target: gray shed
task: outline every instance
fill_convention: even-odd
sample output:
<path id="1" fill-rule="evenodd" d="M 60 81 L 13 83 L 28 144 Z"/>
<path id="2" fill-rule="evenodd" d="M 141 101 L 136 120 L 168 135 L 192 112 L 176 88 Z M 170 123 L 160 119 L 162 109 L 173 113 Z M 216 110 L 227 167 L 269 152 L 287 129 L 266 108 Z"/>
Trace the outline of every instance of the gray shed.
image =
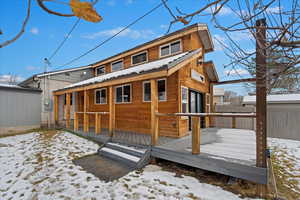
<path id="1" fill-rule="evenodd" d="M 274 95 L 267 95 L 267 132 L 269 137 L 281 138 L 288 139 L 300 140 L 300 94 L 278 94 Z M 243 104 L 250 106 L 255 106 L 256 102 L 256 96 L 245 96 L 243 100 Z"/>
<path id="2" fill-rule="evenodd" d="M 25 131 L 26 130 L 40 127 L 41 115 L 41 90 L 37 89 L 27 88 L 20 87 L 20 86 L 4 84 L 0 84 L 0 135 L 21 131 Z"/>

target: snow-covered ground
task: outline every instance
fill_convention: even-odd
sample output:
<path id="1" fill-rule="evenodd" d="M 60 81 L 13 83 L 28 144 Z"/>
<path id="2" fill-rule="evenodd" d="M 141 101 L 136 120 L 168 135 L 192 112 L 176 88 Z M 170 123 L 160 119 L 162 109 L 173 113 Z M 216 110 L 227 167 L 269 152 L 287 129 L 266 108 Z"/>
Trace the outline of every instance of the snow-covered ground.
<path id="1" fill-rule="evenodd" d="M 69 133 L 65 132 L 64 133 L 54 134 L 33 133 L 22 135 L 3 138 L 0 138 L 0 199 L 21 199 L 31 200 L 43 199 L 41 200 L 54 199 L 125 199 L 199 199 L 203 200 L 208 199 L 225 199 L 227 200 L 240 199 L 240 197 L 219 187 L 204 183 L 200 183 L 197 179 L 188 176 L 176 177 L 174 173 L 163 171 L 160 167 L 153 165 L 148 165 L 142 172 L 138 171 L 132 172 L 118 180 L 106 183 L 91 174 L 86 172 L 79 166 L 74 165 L 72 160 L 89 154 L 95 153 L 98 149 L 98 145 Z M 300 142 L 296 142 L 291 147 L 295 157 L 300 164 Z M 272 141 L 273 145 L 285 145 L 284 140 L 280 140 L 280 142 Z"/>

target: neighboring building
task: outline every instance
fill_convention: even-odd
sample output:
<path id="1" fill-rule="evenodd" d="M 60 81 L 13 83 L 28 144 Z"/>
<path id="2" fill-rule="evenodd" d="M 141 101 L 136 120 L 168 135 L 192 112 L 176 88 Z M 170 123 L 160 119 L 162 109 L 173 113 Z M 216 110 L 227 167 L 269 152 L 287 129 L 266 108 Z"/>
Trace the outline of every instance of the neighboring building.
<path id="1" fill-rule="evenodd" d="M 300 131 L 299 127 L 300 127 L 299 123 L 300 115 L 300 94 L 278 94 L 274 95 L 267 95 L 267 128 L 268 136 L 271 137 L 300 140 Z M 245 96 L 243 100 L 243 104 L 250 106 L 255 106 L 256 102 L 256 96 Z"/>
<path id="2" fill-rule="evenodd" d="M 91 65 L 95 73 L 95 77 L 87 80 L 72 84 L 58 90 L 54 91 L 55 99 L 55 118 L 57 122 L 64 123 L 62 116 L 67 115 L 66 126 L 70 128 L 70 111 L 62 109 L 64 95 L 75 97 L 75 101 L 72 102 L 79 117 L 80 124 L 84 123 L 85 127 L 91 127 L 95 125 L 95 112 L 109 112 L 111 115 L 104 115 L 101 121 L 101 127 L 123 131 L 149 134 L 151 131 L 151 112 L 153 116 L 154 103 L 157 99 L 151 101 L 151 96 L 158 96 L 158 108 L 159 112 L 167 113 L 206 112 L 210 111 L 211 104 L 210 95 L 210 88 L 211 82 L 217 82 L 218 79 L 216 71 L 212 62 L 208 63 L 204 62 L 205 54 L 213 51 L 213 44 L 206 24 L 196 24 L 138 46 L 131 49 L 95 63 Z M 190 121 L 187 117 L 163 117 L 160 119 L 159 132 L 162 136 L 180 137 L 185 135 L 189 132 Z M 152 88 L 157 88 L 153 93 Z M 71 104 L 68 99 L 67 105 Z"/>
<path id="3" fill-rule="evenodd" d="M 224 100 L 225 92 L 224 88 L 218 88 L 214 87 L 214 90 L 213 95 L 214 93 L 213 99 L 214 105 L 217 104 L 224 104 Z"/>
<path id="4" fill-rule="evenodd" d="M 0 135 L 12 133 L 40 127 L 41 111 L 41 103 L 40 105 L 41 97 L 41 90 L 37 89 L 33 89 L 23 88 L 16 85 L 0 84 Z"/>
<path id="5" fill-rule="evenodd" d="M 77 82 L 90 78 L 94 76 L 92 66 L 85 66 L 76 68 L 60 70 L 37 74 L 32 76 L 18 84 L 19 86 L 31 88 L 37 88 L 42 90 L 41 106 L 42 110 L 41 115 L 41 126 L 50 126 L 50 124 L 54 124 L 53 117 L 53 97 L 52 92 L 55 90 Z M 72 106 L 70 110 L 73 110 Z"/>

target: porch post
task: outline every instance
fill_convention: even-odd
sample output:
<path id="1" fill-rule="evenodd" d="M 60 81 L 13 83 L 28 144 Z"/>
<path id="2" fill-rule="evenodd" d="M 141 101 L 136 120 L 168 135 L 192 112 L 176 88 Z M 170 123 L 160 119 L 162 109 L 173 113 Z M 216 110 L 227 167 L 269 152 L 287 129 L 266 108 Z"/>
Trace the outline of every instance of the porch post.
<path id="1" fill-rule="evenodd" d="M 59 97 L 58 95 L 54 95 L 54 125 L 58 125 L 59 119 Z"/>
<path id="2" fill-rule="evenodd" d="M 210 83 L 210 89 L 209 87 L 210 93 L 210 111 L 208 112 L 213 113 L 214 113 L 214 99 L 213 101 L 214 94 L 213 87 L 214 89 L 214 84 L 212 83 Z M 213 121 L 213 117 L 211 116 L 210 115 L 209 120 L 210 127 L 213 127 L 214 125 Z"/>
<path id="3" fill-rule="evenodd" d="M 83 113 L 84 117 L 84 121 L 83 126 L 84 132 L 88 132 L 89 130 L 89 117 L 87 113 L 88 111 L 89 100 L 88 91 L 86 90 L 84 90 L 84 115 Z"/>
<path id="4" fill-rule="evenodd" d="M 71 97 L 71 93 L 67 93 L 66 96 L 66 128 L 70 128 L 70 109 Z"/>
<path id="5" fill-rule="evenodd" d="M 95 113 L 95 133 L 98 134 L 101 132 L 101 114 L 99 113 Z"/>
<path id="6" fill-rule="evenodd" d="M 200 152 L 200 117 L 194 116 L 192 118 L 192 154 L 199 154 Z"/>
<path id="7" fill-rule="evenodd" d="M 113 86 L 109 86 L 109 133 L 111 137 L 113 136 L 115 127 L 115 105 L 114 101 Z"/>
<path id="8" fill-rule="evenodd" d="M 151 141 L 152 145 L 156 145 L 157 144 L 159 128 L 158 125 L 158 116 L 156 116 L 156 114 L 158 111 L 158 96 L 157 81 L 153 79 L 152 78 L 150 85 L 151 83 L 151 129 L 152 139 Z"/>

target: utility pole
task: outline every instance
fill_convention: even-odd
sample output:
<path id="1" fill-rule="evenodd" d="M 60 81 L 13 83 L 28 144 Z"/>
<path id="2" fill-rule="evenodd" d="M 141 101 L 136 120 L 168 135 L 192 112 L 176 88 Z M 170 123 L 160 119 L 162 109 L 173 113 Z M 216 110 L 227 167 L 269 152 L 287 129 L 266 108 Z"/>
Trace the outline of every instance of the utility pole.
<path id="1" fill-rule="evenodd" d="M 44 100 L 43 104 L 45 116 L 47 116 L 47 126 L 49 129 L 51 125 L 51 121 L 50 102 L 50 92 L 48 76 L 44 76 L 44 87 L 43 91 L 44 95 Z M 45 65 L 44 66 L 44 73 L 47 73 L 48 66 L 51 64 L 47 58 L 44 58 Z"/>
<path id="2" fill-rule="evenodd" d="M 267 56 L 266 45 L 266 19 L 264 18 L 256 21 L 256 80 L 256 114 L 257 112 L 256 121 L 256 149 L 257 153 L 256 162 L 256 166 L 262 168 L 267 168 L 267 163 L 266 159 L 267 149 L 267 114 L 266 93 L 267 89 L 266 76 L 267 69 L 266 60 Z M 266 186 L 262 185 L 258 185 L 257 191 L 259 196 L 265 196 L 266 192 Z"/>

